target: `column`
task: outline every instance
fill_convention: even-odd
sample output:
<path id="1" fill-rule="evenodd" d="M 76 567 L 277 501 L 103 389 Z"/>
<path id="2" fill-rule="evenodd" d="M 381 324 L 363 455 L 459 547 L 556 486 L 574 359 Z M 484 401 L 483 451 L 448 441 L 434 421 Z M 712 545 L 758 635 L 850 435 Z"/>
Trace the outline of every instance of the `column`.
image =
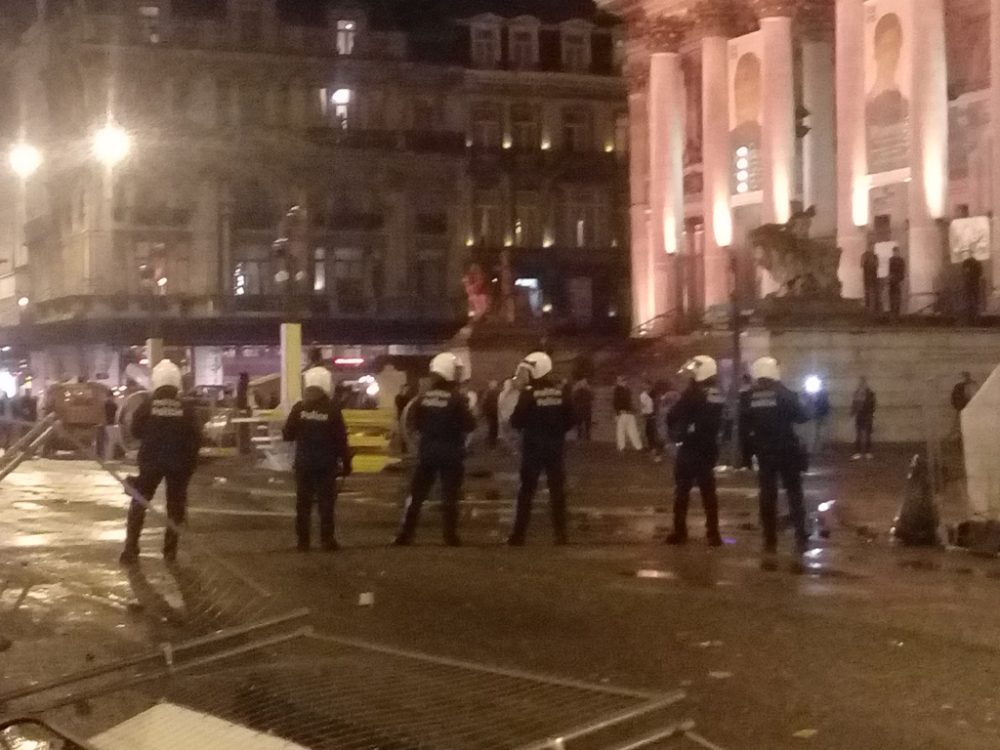
<path id="1" fill-rule="evenodd" d="M 864 293 L 860 259 L 866 248 L 869 204 L 864 103 L 865 97 L 864 62 L 864 0 L 836 0 L 836 116 L 837 138 L 837 241 L 841 251 L 839 275 L 842 286 L 842 295 L 846 298 L 861 298 Z"/>
<path id="2" fill-rule="evenodd" d="M 762 135 L 761 152 L 763 172 L 763 190 L 762 223 L 786 223 L 791 215 L 791 204 L 794 185 L 796 148 L 794 126 L 794 83 L 791 27 L 795 3 L 791 0 L 757 0 L 762 39 Z"/>
<path id="3" fill-rule="evenodd" d="M 651 240 L 649 222 L 648 182 L 649 172 L 649 134 L 647 86 L 648 82 L 648 64 L 641 53 L 641 60 L 630 62 L 628 70 L 628 89 L 630 160 L 629 166 L 630 184 L 630 237 L 632 312 L 632 326 L 637 327 L 655 316 L 655 302 L 653 292 L 653 273 L 649 265 Z"/>
<path id="4" fill-rule="evenodd" d="M 919 41 L 914 48 L 912 74 L 912 107 L 910 140 L 911 156 L 911 179 L 909 185 L 909 310 L 915 312 L 925 308 L 934 301 L 934 296 L 944 264 L 945 252 L 941 229 L 936 222 L 946 215 L 948 183 L 948 119 L 947 74 L 943 0 L 911 0 L 913 24 L 912 38 Z"/>
<path id="5" fill-rule="evenodd" d="M 652 39 L 657 49 L 650 57 L 649 112 L 649 126 L 650 140 L 649 189 L 651 237 L 649 262 L 654 280 L 653 311 L 656 316 L 667 315 L 677 307 L 675 273 L 676 255 L 679 251 L 684 224 L 683 159 L 685 136 L 684 114 L 686 99 L 679 51 L 687 26 L 679 19 L 667 17 L 659 20 L 652 28 Z"/>
<path id="6" fill-rule="evenodd" d="M 990 13 L 990 47 L 991 51 L 990 74 L 991 150 L 992 148 L 991 171 L 992 258 L 992 270 L 993 288 L 1000 287 L 1000 0 L 991 0 Z"/>
<path id="7" fill-rule="evenodd" d="M 833 36 L 834 0 L 815 0 L 803 16 L 802 65 L 803 106 L 809 112 L 807 123 L 810 129 L 803 139 L 803 207 L 815 206 L 816 214 L 812 223 L 812 234 L 817 237 L 834 237 L 837 225 L 837 199 L 835 77 Z"/>

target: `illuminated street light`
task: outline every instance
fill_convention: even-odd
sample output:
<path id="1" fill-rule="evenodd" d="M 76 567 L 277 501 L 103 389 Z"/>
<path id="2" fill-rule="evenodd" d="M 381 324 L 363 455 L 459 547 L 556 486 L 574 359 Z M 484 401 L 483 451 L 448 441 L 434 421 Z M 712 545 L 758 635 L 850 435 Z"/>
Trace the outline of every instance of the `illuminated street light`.
<path id="1" fill-rule="evenodd" d="M 131 138 L 125 130 L 116 124 L 109 123 L 95 133 L 93 144 L 93 151 L 96 158 L 108 167 L 113 167 L 127 157 L 131 147 Z"/>
<path id="2" fill-rule="evenodd" d="M 26 179 L 35 173 L 39 167 L 42 161 L 42 155 L 39 149 L 29 144 L 23 143 L 19 143 L 12 147 L 9 154 L 9 164 L 14 173 L 23 179 Z"/>
<path id="3" fill-rule="evenodd" d="M 30 300 L 27 296 L 23 296 L 19 298 L 17 303 L 19 307 L 24 308 L 30 304 Z"/>

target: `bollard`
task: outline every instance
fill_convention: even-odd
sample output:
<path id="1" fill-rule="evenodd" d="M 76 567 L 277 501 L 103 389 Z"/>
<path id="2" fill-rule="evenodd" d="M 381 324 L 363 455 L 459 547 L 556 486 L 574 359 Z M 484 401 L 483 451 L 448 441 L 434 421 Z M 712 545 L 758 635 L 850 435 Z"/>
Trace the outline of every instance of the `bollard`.
<path id="1" fill-rule="evenodd" d="M 914 546 L 927 546 L 939 544 L 938 534 L 939 516 L 926 460 L 918 453 L 912 458 L 903 501 L 892 528 L 892 536 L 904 544 Z"/>

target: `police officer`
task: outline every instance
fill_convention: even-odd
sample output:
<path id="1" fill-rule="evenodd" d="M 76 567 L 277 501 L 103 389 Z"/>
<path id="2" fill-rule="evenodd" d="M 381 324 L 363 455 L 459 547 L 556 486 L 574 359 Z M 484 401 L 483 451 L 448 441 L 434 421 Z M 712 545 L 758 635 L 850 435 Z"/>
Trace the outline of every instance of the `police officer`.
<path id="1" fill-rule="evenodd" d="M 517 499 L 515 521 L 507 543 L 512 546 L 523 546 L 530 519 L 532 506 L 541 473 L 545 472 L 549 490 L 551 514 L 555 544 L 567 544 L 566 509 L 565 435 L 574 425 L 573 411 L 565 389 L 554 383 L 549 376 L 553 368 L 551 357 L 543 352 L 534 352 L 526 357 L 519 366 L 520 374 L 529 380 L 520 395 L 510 420 L 511 428 L 522 432 L 521 484 Z"/>
<path id="2" fill-rule="evenodd" d="M 450 353 L 441 353 L 432 360 L 430 366 L 432 382 L 429 389 L 418 398 L 411 408 L 415 409 L 415 427 L 420 436 L 417 467 L 412 478 L 410 495 L 404 513 L 401 527 L 393 543 L 397 546 L 411 545 L 422 508 L 438 475 L 441 479 L 443 528 L 445 544 L 456 547 L 461 543 L 457 533 L 458 507 L 464 476 L 465 443 L 467 435 L 475 429 L 476 423 L 465 395 L 460 392 L 461 366 L 457 357 Z"/>
<path id="3" fill-rule="evenodd" d="M 336 478 L 340 469 L 345 477 L 351 473 L 352 465 L 345 423 L 339 406 L 332 400 L 333 383 L 331 373 L 322 366 L 314 366 L 304 373 L 304 399 L 294 405 L 284 426 L 283 439 L 295 443 L 294 471 L 297 491 L 296 518 L 297 549 L 302 552 L 309 552 L 310 546 L 312 508 L 314 504 L 319 508 L 321 546 L 325 551 L 336 551 L 339 547 L 335 535 Z"/>
<path id="4" fill-rule="evenodd" d="M 670 410 L 667 417 L 668 430 L 673 440 L 679 444 L 675 465 L 674 529 L 665 542 L 674 545 L 681 545 L 687 542 L 687 515 L 692 487 L 698 486 L 706 518 L 706 539 L 710 546 L 721 546 L 717 492 L 714 469 L 718 456 L 718 438 L 726 397 L 716 388 L 718 368 L 716 361 L 705 355 L 699 355 L 688 361 L 679 372 L 691 377 L 689 386 Z"/>
<path id="5" fill-rule="evenodd" d="M 766 553 L 775 553 L 777 546 L 777 499 L 779 478 L 786 492 L 791 519 L 795 530 L 797 552 L 802 553 L 808 549 L 808 535 L 801 473 L 805 469 L 806 455 L 795 432 L 794 425 L 808 422 L 808 415 L 796 394 L 781 383 L 778 361 L 771 357 L 763 357 L 753 362 L 750 373 L 754 383 L 745 406 L 743 418 L 747 420 L 758 459 L 760 517 L 764 535 L 764 548 Z"/>
<path id="6" fill-rule="evenodd" d="M 193 409 L 179 398 L 183 378 L 178 367 L 170 360 L 163 360 L 154 367 L 152 374 L 152 397 L 137 408 L 131 423 L 131 434 L 141 442 L 138 457 L 139 476 L 127 479 L 132 491 L 144 500 L 133 498 L 128 514 L 125 547 L 119 562 L 128 565 L 136 563 L 139 557 L 139 543 L 147 508 L 160 484 L 165 480 L 168 524 L 164 539 L 163 556 L 168 563 L 176 559 L 179 536 L 175 528 L 185 521 L 188 484 L 195 469 L 201 440 L 201 431 Z"/>

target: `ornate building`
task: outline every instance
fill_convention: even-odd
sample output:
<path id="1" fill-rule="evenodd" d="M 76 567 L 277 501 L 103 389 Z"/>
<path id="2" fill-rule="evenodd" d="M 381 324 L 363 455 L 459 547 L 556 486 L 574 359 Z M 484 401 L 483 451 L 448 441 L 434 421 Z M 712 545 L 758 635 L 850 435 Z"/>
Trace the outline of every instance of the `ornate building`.
<path id="1" fill-rule="evenodd" d="M 988 263 L 1000 239 L 1000 138 L 991 135 L 990 123 L 1000 123 L 1000 55 L 989 53 L 1000 49 L 1000 0 L 599 0 L 600 5 L 628 20 L 627 58 L 632 144 L 630 160 L 633 319 L 644 322 L 729 301 L 732 270 L 749 264 L 747 234 L 761 224 L 786 222 L 795 210 L 815 206 L 812 234 L 841 248 L 839 275 L 845 297 L 862 296 L 861 254 L 871 246 L 882 260 L 897 246 L 908 263 L 907 294 L 909 312 L 946 310 L 958 263 L 970 253 L 992 266 L 992 288 L 1000 279 L 1000 262 Z M 776 291 L 767 275 L 757 279 L 758 294 Z"/>
<path id="2" fill-rule="evenodd" d="M 303 317 L 307 339 L 324 344 L 411 344 L 445 339 L 467 312 L 462 280 L 473 265 L 491 290 L 509 278 L 511 313 L 518 321 L 541 317 L 582 329 L 608 325 L 627 305 L 627 120 L 617 21 L 589 3 L 451 2 L 411 9 L 409 3 L 325 2 L 319 0 L 49 0 L 48 4 L 25 1 L 29 16 L 18 20 L 9 5 L 4 40 L 3 138 L 17 172 L 0 177 L 0 343 L 32 353 L 33 370 L 46 379 L 103 372 L 114 382 L 118 353 L 158 330 L 171 345 L 204 349 L 217 360 L 217 347 L 276 343 L 281 318 Z"/>

